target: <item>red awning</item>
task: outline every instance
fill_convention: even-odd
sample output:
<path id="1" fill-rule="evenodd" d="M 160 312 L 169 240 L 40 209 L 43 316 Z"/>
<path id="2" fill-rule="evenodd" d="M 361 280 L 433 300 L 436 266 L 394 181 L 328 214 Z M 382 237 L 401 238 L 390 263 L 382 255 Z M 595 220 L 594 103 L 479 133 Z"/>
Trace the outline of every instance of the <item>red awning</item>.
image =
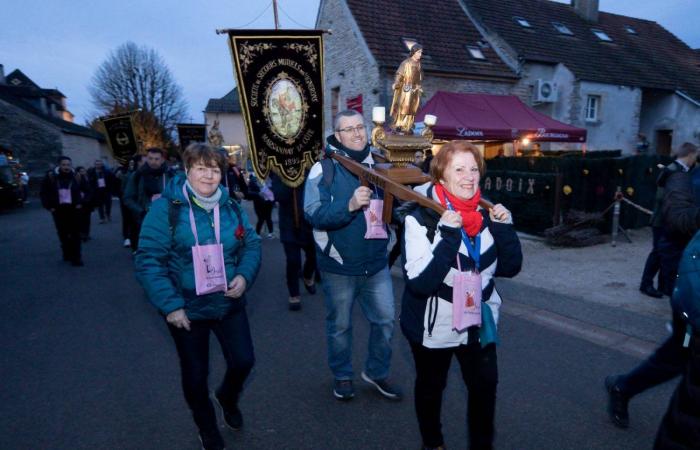
<path id="1" fill-rule="evenodd" d="M 586 130 L 562 123 L 534 110 L 526 105 L 517 96 L 508 96 L 481 94 L 466 94 L 438 91 L 420 110 L 416 117 L 416 122 L 422 122 L 425 115 L 430 114 L 437 116 L 437 123 L 433 128 L 435 137 L 441 139 L 491 140 L 510 141 L 527 137 L 533 141 L 562 142 L 586 142 Z"/>

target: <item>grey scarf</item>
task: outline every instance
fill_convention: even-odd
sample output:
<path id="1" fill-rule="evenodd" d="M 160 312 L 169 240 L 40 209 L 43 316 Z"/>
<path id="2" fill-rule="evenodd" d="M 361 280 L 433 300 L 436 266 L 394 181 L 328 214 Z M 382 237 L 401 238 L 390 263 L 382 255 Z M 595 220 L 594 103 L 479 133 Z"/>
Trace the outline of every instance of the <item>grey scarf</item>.
<path id="1" fill-rule="evenodd" d="M 195 202 L 204 209 L 208 212 L 212 211 L 219 202 L 222 194 L 220 187 L 211 196 L 207 197 L 202 196 L 197 193 L 190 184 L 187 180 L 185 184 L 189 192 L 193 194 Z"/>

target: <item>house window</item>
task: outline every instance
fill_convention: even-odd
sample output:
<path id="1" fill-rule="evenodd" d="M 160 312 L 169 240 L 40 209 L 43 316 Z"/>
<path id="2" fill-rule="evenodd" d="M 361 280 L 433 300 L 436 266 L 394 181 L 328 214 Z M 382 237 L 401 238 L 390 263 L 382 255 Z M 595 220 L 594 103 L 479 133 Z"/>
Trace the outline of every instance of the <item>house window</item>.
<path id="1" fill-rule="evenodd" d="M 339 111 L 339 110 L 340 87 L 335 87 L 331 89 L 331 116 L 334 117 Z"/>
<path id="2" fill-rule="evenodd" d="M 486 59 L 482 51 L 479 47 L 471 46 L 467 46 L 467 50 L 469 51 L 470 55 L 473 59 L 481 60 L 485 60 Z"/>
<path id="3" fill-rule="evenodd" d="M 417 44 L 417 40 L 414 38 L 409 38 L 406 37 L 402 38 L 402 41 L 407 50 L 409 50 L 410 51 L 412 47 L 416 44 Z"/>
<path id="4" fill-rule="evenodd" d="M 588 122 L 596 122 L 599 120 L 601 97 L 597 95 L 588 95 L 587 100 L 585 112 L 585 120 Z"/>
<path id="5" fill-rule="evenodd" d="M 612 38 L 605 33 L 604 31 L 597 29 L 592 29 L 591 31 L 602 41 L 608 42 L 612 42 Z"/>
<path id="6" fill-rule="evenodd" d="M 530 23 L 525 19 L 521 17 L 515 17 L 512 19 L 514 19 L 516 23 L 525 28 L 530 28 L 532 27 Z"/>
<path id="7" fill-rule="evenodd" d="M 573 32 L 565 25 L 561 23 L 557 22 L 552 22 L 553 27 L 561 34 L 568 35 L 573 35 Z"/>
<path id="8" fill-rule="evenodd" d="M 626 24 L 625 29 L 629 34 L 637 34 L 637 31 L 631 26 Z"/>

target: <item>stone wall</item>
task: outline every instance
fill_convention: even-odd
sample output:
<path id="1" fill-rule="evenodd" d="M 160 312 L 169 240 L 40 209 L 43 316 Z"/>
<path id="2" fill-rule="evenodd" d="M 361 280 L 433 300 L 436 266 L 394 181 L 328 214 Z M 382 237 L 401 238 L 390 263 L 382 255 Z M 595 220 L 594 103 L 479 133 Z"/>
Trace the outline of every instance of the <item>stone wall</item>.
<path id="1" fill-rule="evenodd" d="M 74 167 L 82 166 L 87 168 L 92 167 L 97 159 L 101 159 L 110 167 L 115 168 L 115 162 L 106 143 L 102 143 L 93 138 L 72 134 L 62 133 L 63 155 L 70 157 Z"/>
<path id="2" fill-rule="evenodd" d="M 21 162 L 26 169 L 31 178 L 42 177 L 62 153 L 63 145 L 59 128 L 9 103 L 0 100 L 0 146 L 10 149 Z"/>
<path id="3" fill-rule="evenodd" d="M 672 150 L 676 150 L 681 143 L 688 142 L 698 144 L 700 140 L 700 106 L 675 93 L 649 90 L 644 92 L 641 112 L 640 131 L 645 133 L 654 148 L 656 144 L 656 131 L 661 130 L 672 130 Z"/>

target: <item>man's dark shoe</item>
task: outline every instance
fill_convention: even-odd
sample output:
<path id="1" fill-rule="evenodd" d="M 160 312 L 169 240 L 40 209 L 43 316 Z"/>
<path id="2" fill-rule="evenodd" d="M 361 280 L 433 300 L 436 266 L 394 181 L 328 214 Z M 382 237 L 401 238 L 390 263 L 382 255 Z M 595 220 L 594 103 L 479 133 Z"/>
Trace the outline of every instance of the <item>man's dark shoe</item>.
<path id="1" fill-rule="evenodd" d="M 628 406 L 629 398 L 623 394 L 618 384 L 618 376 L 608 376 L 605 380 L 605 386 L 608 393 L 608 411 L 610 418 L 614 425 L 620 428 L 628 428 L 629 424 Z"/>
<path id="2" fill-rule="evenodd" d="M 376 380 L 372 379 L 364 372 L 362 372 L 361 376 L 364 381 L 372 385 L 376 388 L 378 392 L 386 398 L 392 400 L 402 400 L 402 395 L 401 391 L 397 388 L 391 385 L 385 380 Z"/>
<path id="3" fill-rule="evenodd" d="M 334 384 L 333 393 L 335 397 L 339 400 L 346 401 L 351 400 L 354 396 L 354 391 L 353 384 L 351 380 L 335 380 Z"/>
<path id="4" fill-rule="evenodd" d="M 221 399 L 218 390 L 214 396 L 215 400 L 221 409 L 222 409 L 224 421 L 229 427 L 236 431 L 240 430 L 243 425 L 243 420 L 241 412 L 237 406 L 223 406 L 228 404 Z"/>
<path id="5" fill-rule="evenodd" d="M 652 286 L 640 286 L 640 291 L 646 295 L 655 298 L 661 298 L 663 297 L 663 293 Z"/>
<path id="6" fill-rule="evenodd" d="M 217 428 L 206 431 L 199 431 L 199 437 L 203 450 L 225 450 L 225 443 L 222 437 Z"/>
<path id="7" fill-rule="evenodd" d="M 313 279 L 309 280 L 303 279 L 303 281 L 305 288 L 309 294 L 314 295 L 315 295 L 317 291 L 315 283 Z"/>

